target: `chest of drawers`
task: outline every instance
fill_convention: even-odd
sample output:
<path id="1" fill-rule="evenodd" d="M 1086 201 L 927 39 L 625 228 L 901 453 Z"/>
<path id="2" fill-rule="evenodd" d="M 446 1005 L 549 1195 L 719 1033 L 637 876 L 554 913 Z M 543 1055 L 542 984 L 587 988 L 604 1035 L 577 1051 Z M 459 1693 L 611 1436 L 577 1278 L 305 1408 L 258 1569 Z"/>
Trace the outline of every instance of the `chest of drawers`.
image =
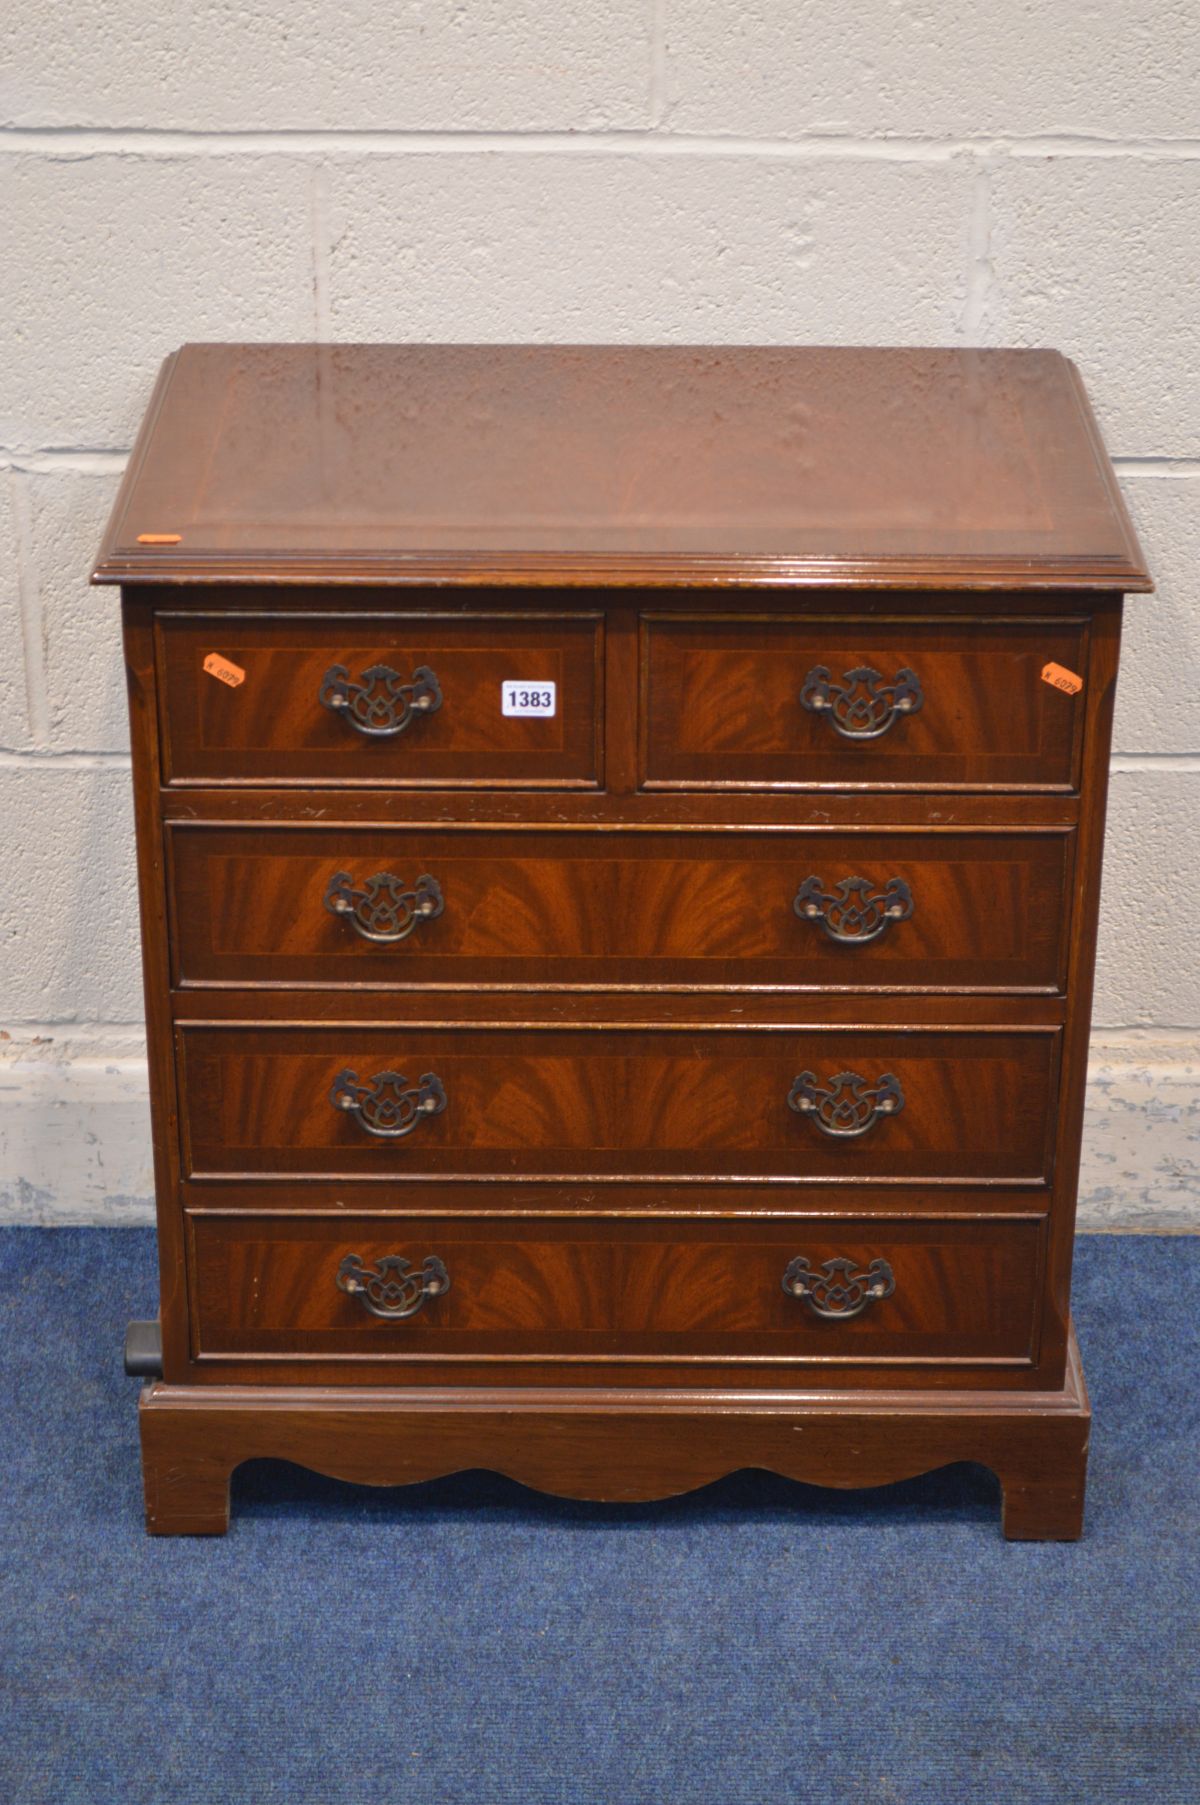
<path id="1" fill-rule="evenodd" d="M 832 1486 L 872 1485 L 968 1459 L 996 1470 L 1009 1536 L 1073 1538 L 1081 1527 L 1089 1413 L 1068 1306 L 1109 740 L 1123 594 L 1150 584 L 1075 370 L 1055 353 L 438 347 L 189 346 L 165 364 L 94 574 L 121 587 L 131 718 L 161 1267 L 161 1322 L 131 1325 L 126 1364 L 139 1375 L 147 1525 L 159 1533 L 223 1531 L 237 1464 L 275 1456 L 355 1481 L 392 1484 L 483 1465 L 556 1493 L 616 1501 L 664 1496 L 749 1465 Z"/>

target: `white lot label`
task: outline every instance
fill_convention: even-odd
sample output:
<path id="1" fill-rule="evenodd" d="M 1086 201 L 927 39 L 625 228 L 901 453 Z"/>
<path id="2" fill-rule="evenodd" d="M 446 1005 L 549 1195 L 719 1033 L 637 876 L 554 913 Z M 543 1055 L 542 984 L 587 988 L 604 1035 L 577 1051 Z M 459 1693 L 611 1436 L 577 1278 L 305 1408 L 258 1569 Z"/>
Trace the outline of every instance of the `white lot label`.
<path id="1" fill-rule="evenodd" d="M 556 715 L 557 697 L 557 687 L 554 681 L 504 680 L 502 686 L 502 715 L 512 717 L 552 717 Z"/>

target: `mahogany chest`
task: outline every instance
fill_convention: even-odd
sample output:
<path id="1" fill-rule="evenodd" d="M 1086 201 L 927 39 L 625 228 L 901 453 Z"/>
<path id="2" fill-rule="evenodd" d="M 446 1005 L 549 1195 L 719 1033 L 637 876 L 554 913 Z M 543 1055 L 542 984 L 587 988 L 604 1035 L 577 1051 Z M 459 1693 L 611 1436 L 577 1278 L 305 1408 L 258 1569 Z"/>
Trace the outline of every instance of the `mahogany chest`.
<path id="1" fill-rule="evenodd" d="M 1075 368 L 1051 351 L 189 345 L 165 363 L 94 573 L 121 588 L 131 717 L 161 1270 L 161 1324 L 132 1324 L 126 1362 L 139 1375 L 147 1525 L 159 1533 L 224 1531 L 235 1466 L 268 1455 L 360 1482 L 395 1483 L 483 1465 L 558 1494 L 611 1500 L 661 1497 L 749 1465 L 836 1487 L 874 1484 L 969 1459 L 999 1474 L 1008 1536 L 1074 1538 L 1081 1528 L 1089 1412 L 1068 1306 L 1110 730 L 1123 593 L 1151 585 Z"/>

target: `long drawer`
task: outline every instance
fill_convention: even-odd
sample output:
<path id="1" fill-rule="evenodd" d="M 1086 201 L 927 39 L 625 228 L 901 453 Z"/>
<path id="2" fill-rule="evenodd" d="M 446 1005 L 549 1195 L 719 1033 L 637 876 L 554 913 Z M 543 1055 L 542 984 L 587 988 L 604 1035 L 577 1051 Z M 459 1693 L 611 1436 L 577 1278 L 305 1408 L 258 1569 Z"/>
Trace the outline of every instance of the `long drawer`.
<path id="1" fill-rule="evenodd" d="M 563 616 L 495 612 L 466 615 L 400 612 L 161 613 L 156 619 L 164 780 L 174 783 L 515 787 L 528 788 L 594 787 L 601 781 L 603 740 L 602 617 L 586 611 Z M 526 713 L 505 713 L 504 683 L 514 681 L 540 700 Z"/>
<path id="2" fill-rule="evenodd" d="M 1024 1360 L 1030 1355 L 1038 1306 L 1041 1221 L 880 1223 L 876 1221 L 612 1221 L 572 1218 L 498 1222 L 484 1217 L 311 1219 L 273 1215 L 257 1217 L 188 1217 L 195 1351 L 202 1358 L 270 1356 L 442 1362 L 482 1357 L 515 1366 L 537 1356 L 578 1368 L 578 1362 L 739 1361 L 792 1363 L 833 1358 Z"/>
<path id="3" fill-rule="evenodd" d="M 656 1028 L 465 1027 L 409 1024 L 385 1029 L 350 1024 L 272 1027 L 185 1025 L 177 1029 L 181 1061 L 181 1116 L 184 1176 L 370 1176 L 385 1179 L 392 1173 L 602 1176 L 876 1180 L 1045 1181 L 1050 1177 L 1060 1038 L 1058 1029 Z"/>
<path id="4" fill-rule="evenodd" d="M 730 988 L 1053 990 L 1064 980 L 1072 831 L 944 831 L 482 831 L 416 826 L 386 831 L 176 825 L 169 833 L 174 892 L 174 982 L 181 984 L 548 986 L 680 984 Z"/>
<path id="5" fill-rule="evenodd" d="M 649 615 L 642 624 L 642 780 L 647 787 L 722 788 L 1073 789 L 1079 778 L 1083 716 L 1082 699 L 1043 680 L 1042 672 L 1053 663 L 1086 681 L 1088 629 L 1083 621 L 1030 619 L 766 618 Z"/>

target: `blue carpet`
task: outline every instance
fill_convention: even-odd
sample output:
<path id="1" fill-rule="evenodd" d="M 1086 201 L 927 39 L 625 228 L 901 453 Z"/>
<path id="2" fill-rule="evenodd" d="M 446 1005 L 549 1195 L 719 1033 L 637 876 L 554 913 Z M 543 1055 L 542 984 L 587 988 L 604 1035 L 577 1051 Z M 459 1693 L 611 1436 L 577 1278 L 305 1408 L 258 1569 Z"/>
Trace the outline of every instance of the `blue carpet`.
<path id="1" fill-rule="evenodd" d="M 1200 1320 L 1200 1240 L 1090 1237 L 1079 1244 L 1075 1304 L 1096 1417 L 1086 1538 L 1078 1545 L 1005 1545 L 992 1476 L 967 1466 L 871 1493 L 829 1494 L 750 1472 L 663 1505 L 604 1507 L 545 1500 L 506 1480 L 475 1473 L 394 1492 L 362 1490 L 263 1462 L 235 1478 L 233 1528 L 227 1540 L 152 1540 L 142 1533 L 133 1385 L 118 1370 L 126 1318 L 155 1312 L 154 1246 L 148 1230 L 0 1230 L 0 1393 L 6 1429 L 0 1555 L 0 1798 L 4 1805 L 335 1805 L 339 1801 L 461 1805 L 842 1805 L 1093 1805 L 1102 1800 L 1191 1805 L 1200 1797 L 1197 1578 L 1197 1324 Z"/>

